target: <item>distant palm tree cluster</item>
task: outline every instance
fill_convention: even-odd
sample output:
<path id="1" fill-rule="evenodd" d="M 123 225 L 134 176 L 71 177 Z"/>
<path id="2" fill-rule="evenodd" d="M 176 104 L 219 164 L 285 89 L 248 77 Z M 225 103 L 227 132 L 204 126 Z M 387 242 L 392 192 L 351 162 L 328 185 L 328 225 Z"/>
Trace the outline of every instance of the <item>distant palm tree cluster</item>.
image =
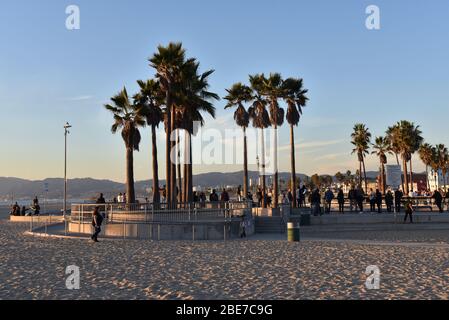
<path id="1" fill-rule="evenodd" d="M 160 123 L 164 123 L 166 137 L 165 141 L 166 199 L 168 206 L 173 206 L 178 202 L 188 203 L 193 201 L 192 169 L 192 152 L 191 137 L 194 133 L 194 122 L 204 123 L 203 113 L 208 114 L 215 118 L 215 108 L 212 102 L 220 99 L 218 95 L 209 91 L 208 77 L 215 71 L 199 72 L 199 62 L 194 58 L 186 58 L 186 53 L 181 43 L 170 43 L 167 47 L 159 46 L 156 53 L 149 59 L 150 65 L 156 72 L 153 79 L 138 81 L 140 91 L 130 98 L 125 88 L 111 99 L 112 103 L 105 105 L 106 109 L 112 112 L 114 120 L 111 130 L 114 134 L 120 130 L 126 148 L 126 171 L 127 203 L 135 203 L 133 164 L 133 151 L 138 150 L 141 139 L 139 128 L 147 126 L 151 127 L 152 145 L 153 203 L 160 203 L 156 134 L 156 130 Z M 272 126 L 276 129 L 284 123 L 285 117 L 290 126 L 291 148 L 292 192 L 296 193 L 296 185 L 294 127 L 298 125 L 303 108 L 308 100 L 302 79 L 296 78 L 283 79 L 279 73 L 273 73 L 267 77 L 263 74 L 249 76 L 249 86 L 237 82 L 228 90 L 225 98 L 228 102 L 224 108 L 237 107 L 234 116 L 237 125 L 243 129 L 244 149 L 244 168 L 243 193 L 245 198 L 248 193 L 248 163 L 246 131 L 251 120 L 254 127 L 262 130 Z M 179 150 L 176 153 L 176 161 L 172 161 L 172 152 L 179 143 L 179 136 L 173 137 L 173 133 L 178 134 L 180 128 L 185 132 L 184 163 L 182 171 Z M 275 169 L 273 184 L 273 202 L 275 208 L 278 204 L 278 173 Z M 265 175 L 262 174 L 262 190 L 264 201 L 266 190 Z M 280 106 L 281 99 L 287 106 L 287 114 Z M 244 103 L 250 103 L 249 109 L 245 108 Z M 294 206 L 296 206 L 296 195 L 293 195 Z M 277 139 L 274 152 L 277 156 Z M 262 170 L 266 161 L 262 160 Z M 269 112 L 265 109 L 269 105 Z M 266 153 L 262 150 L 262 157 Z M 262 140 L 263 149 L 265 144 Z"/>
<path id="2" fill-rule="evenodd" d="M 365 158 L 369 153 L 371 146 L 373 150 L 370 154 L 374 154 L 379 158 L 380 164 L 380 186 L 381 192 L 385 193 L 386 189 L 386 181 L 385 166 L 387 163 L 387 154 L 395 155 L 397 165 L 400 165 L 400 159 L 402 160 L 403 178 L 402 187 L 407 195 L 411 189 L 413 192 L 413 167 L 412 156 L 418 152 L 420 158 L 426 166 L 426 172 L 430 166 L 436 173 L 440 170 L 445 174 L 449 171 L 449 157 L 447 148 L 443 145 L 439 145 L 433 147 L 424 141 L 420 127 L 409 121 L 402 120 L 387 129 L 385 135 L 376 137 L 373 144 L 371 141 L 372 136 L 366 125 L 358 123 L 354 127 L 351 137 L 354 148 L 352 153 L 358 156 L 359 167 L 358 182 L 362 186 L 362 173 L 366 192 L 367 188 L 367 183 L 365 165 Z"/>
<path id="3" fill-rule="evenodd" d="M 156 72 L 154 78 L 146 81 L 138 80 L 140 91 L 130 99 L 125 88 L 111 99 L 112 103 L 105 106 L 107 110 L 112 112 L 114 120 L 111 130 L 114 134 L 120 129 L 126 150 L 126 197 L 128 203 L 135 203 L 133 164 L 133 151 L 138 150 L 141 137 L 139 128 L 147 125 L 151 127 L 152 140 L 153 200 L 156 204 L 160 202 L 156 136 L 156 129 L 162 121 L 165 127 L 166 137 L 166 161 L 165 165 L 166 173 L 166 202 L 171 206 L 177 201 L 191 202 L 193 197 L 192 190 L 192 161 L 186 161 L 184 168 L 184 180 L 179 179 L 177 184 L 177 173 L 181 177 L 181 166 L 179 161 L 172 161 L 171 152 L 179 141 L 179 137 L 172 139 L 173 133 L 183 128 L 186 138 L 185 158 L 191 160 L 191 147 L 190 142 L 194 127 L 194 122 L 204 123 L 202 112 L 215 117 L 215 108 L 211 102 L 220 98 L 217 94 L 208 91 L 208 78 L 214 71 L 210 70 L 203 73 L 199 73 L 199 62 L 194 58 L 186 58 L 185 50 L 180 43 L 170 43 L 167 47 L 159 46 L 157 52 L 149 59 L 150 65 Z M 179 152 L 176 156 L 179 160 Z"/>
<path id="4" fill-rule="evenodd" d="M 262 206 L 266 208 L 265 198 L 266 190 L 264 150 L 265 146 L 264 134 L 263 130 L 271 126 L 276 130 L 283 125 L 285 117 L 290 127 L 291 171 L 291 179 L 290 186 L 292 193 L 292 206 L 297 207 L 296 191 L 297 187 L 295 149 L 294 127 L 298 125 L 302 111 L 308 100 L 306 96 L 307 90 L 303 88 L 303 79 L 297 78 L 289 78 L 284 80 L 279 73 L 272 73 L 267 78 L 264 74 L 250 75 L 249 79 L 250 86 L 239 83 L 234 84 L 231 88 L 226 90 L 229 94 L 224 98 L 229 102 L 224 108 L 237 107 L 234 116 L 236 123 L 243 129 L 244 149 L 244 176 L 243 191 L 246 196 L 248 189 L 248 172 L 246 130 L 251 119 L 254 127 L 262 130 L 262 139 L 261 143 L 262 149 L 262 184 L 261 188 L 262 194 Z M 273 205 L 276 209 L 279 201 L 278 174 L 277 166 L 273 176 Z M 287 105 L 287 113 L 281 108 L 279 103 L 282 99 Z M 274 155 L 277 156 L 277 134 L 275 134 L 274 149 Z M 250 103 L 250 107 L 246 110 L 243 103 Z M 265 109 L 268 104 L 269 112 Z M 277 158 L 273 161 L 277 164 Z"/>

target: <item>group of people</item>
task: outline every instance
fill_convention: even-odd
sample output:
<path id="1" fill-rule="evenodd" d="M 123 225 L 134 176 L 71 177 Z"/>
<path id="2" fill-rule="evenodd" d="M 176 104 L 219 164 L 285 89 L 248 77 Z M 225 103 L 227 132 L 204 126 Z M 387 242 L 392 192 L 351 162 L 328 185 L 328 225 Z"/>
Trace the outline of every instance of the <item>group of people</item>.
<path id="1" fill-rule="evenodd" d="M 17 201 L 11 208 L 10 215 L 15 216 L 23 216 L 40 215 L 40 208 L 39 201 L 37 197 L 35 197 L 29 209 L 25 206 L 20 207 L 20 206 Z"/>

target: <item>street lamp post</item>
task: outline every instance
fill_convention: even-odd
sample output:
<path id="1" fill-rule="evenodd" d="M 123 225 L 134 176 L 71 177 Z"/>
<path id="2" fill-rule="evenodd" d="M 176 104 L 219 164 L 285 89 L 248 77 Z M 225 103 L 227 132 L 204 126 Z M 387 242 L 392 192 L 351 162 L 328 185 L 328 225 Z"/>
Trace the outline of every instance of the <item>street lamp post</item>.
<path id="1" fill-rule="evenodd" d="M 64 218 L 65 218 L 67 211 L 67 135 L 70 133 L 68 129 L 72 127 L 68 122 L 64 125 L 65 132 L 64 130 L 65 145 L 64 152 L 65 152 L 64 161 L 64 195 L 63 212 Z"/>

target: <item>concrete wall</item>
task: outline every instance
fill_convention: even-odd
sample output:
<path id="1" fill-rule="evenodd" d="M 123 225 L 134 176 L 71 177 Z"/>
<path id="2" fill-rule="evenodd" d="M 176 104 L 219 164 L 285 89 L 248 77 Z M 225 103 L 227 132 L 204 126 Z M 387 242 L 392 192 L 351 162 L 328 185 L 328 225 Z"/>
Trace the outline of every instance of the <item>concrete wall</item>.
<path id="1" fill-rule="evenodd" d="M 52 223 L 63 222 L 64 218 L 61 216 L 10 216 L 10 220 L 11 222 L 24 223 L 32 223 L 30 222 L 37 223 Z"/>
<path id="2" fill-rule="evenodd" d="M 157 240 L 224 240 L 226 235 L 226 239 L 231 239 L 240 237 L 240 219 L 234 219 L 230 222 L 225 224 L 224 222 L 203 222 L 200 224 L 190 223 L 174 224 L 128 223 L 103 224 L 100 236 L 120 238 L 146 239 Z M 70 222 L 67 230 L 71 233 L 92 234 L 92 227 L 90 223 L 84 223 Z M 247 226 L 246 230 L 247 236 L 251 236 L 254 232 L 255 226 L 254 221 L 251 217 L 246 220 Z"/>
<path id="3" fill-rule="evenodd" d="M 311 216 L 311 225 L 324 225 L 347 224 L 365 224 L 396 223 L 404 222 L 403 221 L 405 214 L 403 213 L 393 214 L 339 214 L 341 215 L 333 214 L 334 215 Z M 438 223 L 449 223 L 449 214 L 445 213 L 441 214 L 433 213 L 422 213 L 418 212 L 413 214 L 413 219 L 415 223 L 423 223 L 427 222 Z"/>

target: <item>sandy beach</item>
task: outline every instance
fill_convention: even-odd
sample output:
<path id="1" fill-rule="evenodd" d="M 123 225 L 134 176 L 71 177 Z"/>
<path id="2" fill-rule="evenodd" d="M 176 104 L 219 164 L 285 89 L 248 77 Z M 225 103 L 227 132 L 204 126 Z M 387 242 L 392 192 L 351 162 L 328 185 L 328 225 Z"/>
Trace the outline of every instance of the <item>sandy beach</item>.
<path id="1" fill-rule="evenodd" d="M 254 240 L 219 242 L 164 241 L 156 242 L 126 240 L 103 241 L 97 244 L 80 239 L 54 239 L 24 236 L 27 225 L 9 223 L 4 215 L 0 221 L 0 299 L 221 299 L 449 299 L 449 232 L 442 230 L 436 231 L 382 232 L 341 234 L 320 234 L 314 231 L 315 241 L 308 236 L 299 244 L 288 243 L 279 236 L 258 236 Z M 81 289 L 72 291 L 65 288 L 65 269 L 69 264 L 81 267 Z M 367 290 L 364 284 L 366 279 L 365 270 L 368 265 L 377 265 L 381 271 L 381 288 L 377 290 Z M 389 241 L 383 245 L 372 243 L 359 243 L 353 239 L 367 239 L 371 241 Z M 352 238 L 352 241 L 325 240 L 326 235 L 334 239 Z M 422 241 L 414 246 L 399 245 L 417 240 Z"/>

